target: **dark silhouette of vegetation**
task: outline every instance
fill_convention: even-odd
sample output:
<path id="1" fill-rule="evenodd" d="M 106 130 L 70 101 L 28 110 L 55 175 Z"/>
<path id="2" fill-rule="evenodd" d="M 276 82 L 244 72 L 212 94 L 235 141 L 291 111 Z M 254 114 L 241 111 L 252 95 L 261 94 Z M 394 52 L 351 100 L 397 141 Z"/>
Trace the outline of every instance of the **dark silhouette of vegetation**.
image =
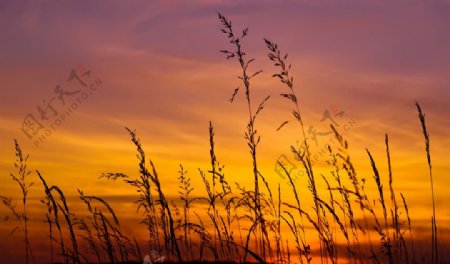
<path id="1" fill-rule="evenodd" d="M 117 263 L 168 262 L 204 263 L 211 261 L 222 263 L 320 263 L 337 263 L 345 259 L 349 263 L 417 263 L 414 241 L 414 234 L 405 196 L 400 192 L 401 204 L 395 191 L 388 134 L 384 135 L 388 168 L 387 178 L 378 168 L 374 155 L 366 148 L 368 158 L 373 174 L 371 178 L 378 191 L 375 197 L 368 197 L 365 187 L 369 178 L 358 175 L 349 153 L 349 144 L 337 127 L 330 125 L 339 147 L 327 147 L 329 174 L 320 174 L 313 166 L 311 149 L 305 131 L 305 121 L 302 115 L 287 54 L 282 52 L 275 42 L 265 39 L 269 59 L 278 70 L 272 76 L 280 80 L 287 91 L 280 94 L 293 106 L 292 115 L 298 126 L 298 139 L 303 144 L 289 147 L 306 173 L 307 186 L 296 183 L 290 171 L 282 162 L 278 162 L 281 172 L 287 177 L 293 202 L 285 198 L 278 183 L 276 192 L 258 168 L 258 146 L 260 139 L 255 123 L 270 96 L 264 99 L 254 109 L 252 93 L 253 80 L 261 71 L 250 72 L 249 67 L 253 61 L 244 51 L 242 43 L 248 33 L 248 28 L 237 34 L 230 20 L 219 14 L 223 32 L 232 46 L 232 50 L 221 50 L 228 58 L 237 61 L 248 110 L 248 120 L 244 138 L 250 153 L 253 188 L 248 189 L 239 182 L 236 177 L 226 177 L 224 165 L 220 164 L 216 151 L 214 124 L 209 123 L 209 164 L 207 169 L 197 169 L 203 185 L 206 195 L 198 196 L 191 182 L 191 174 L 180 165 L 178 176 L 178 202 L 167 198 L 167 187 L 161 181 L 154 163 L 148 159 L 136 131 L 126 128 L 137 154 L 139 173 L 137 177 L 118 172 L 103 173 L 99 178 L 103 180 L 121 181 L 136 191 L 136 209 L 142 216 L 142 225 L 148 236 L 148 244 L 143 251 L 136 238 L 127 236 L 121 229 L 120 218 L 106 199 L 95 195 L 86 195 L 82 190 L 78 190 L 78 197 L 88 211 L 75 214 L 64 192 L 56 185 L 49 185 L 38 170 L 34 176 L 27 167 L 28 156 L 23 154 L 18 142 L 14 140 L 17 173 L 11 174 L 12 180 L 20 186 L 22 209 L 11 198 L 0 196 L 1 200 L 19 226 L 12 231 L 23 231 L 26 262 L 34 260 L 28 231 L 27 195 L 31 186 L 30 177 L 37 176 L 42 184 L 42 203 L 45 207 L 44 221 L 48 226 L 49 260 L 39 260 L 54 263 Z M 432 197 L 432 240 L 431 263 L 439 263 L 435 200 L 431 160 L 429 135 L 421 107 L 416 103 L 425 143 Z M 207 204 L 206 217 L 192 207 L 198 204 Z M 306 199 L 312 199 L 312 211 L 304 205 Z M 288 124 L 290 120 L 281 122 L 278 131 Z M 239 91 L 238 87 L 234 92 L 230 101 L 234 100 Z M 374 233 L 379 242 L 378 246 L 372 241 Z M 142 252 L 152 252 L 152 256 L 143 256 Z M 327 186 L 323 190 L 325 195 L 319 190 L 320 186 Z M 314 237 L 318 238 L 318 245 L 314 244 Z M 389 190 L 384 187 L 384 181 L 388 184 Z"/>

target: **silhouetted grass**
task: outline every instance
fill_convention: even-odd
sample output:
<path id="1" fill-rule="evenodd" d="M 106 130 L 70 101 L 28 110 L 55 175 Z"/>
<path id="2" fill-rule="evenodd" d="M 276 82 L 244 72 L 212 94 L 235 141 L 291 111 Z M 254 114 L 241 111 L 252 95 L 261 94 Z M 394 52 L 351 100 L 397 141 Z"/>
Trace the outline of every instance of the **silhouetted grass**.
<path id="1" fill-rule="evenodd" d="M 253 109 L 251 91 L 251 80 L 263 71 L 257 71 L 253 73 L 249 73 L 249 66 L 255 59 L 247 59 L 247 54 L 243 51 L 242 44 L 242 40 L 248 35 L 248 28 L 244 29 L 242 33 L 236 34 L 233 30 L 231 21 L 219 13 L 219 19 L 222 23 L 223 26 L 221 30 L 227 37 L 234 50 L 222 50 L 221 52 L 227 56 L 227 59 L 236 59 L 240 66 L 242 73 L 239 77 L 245 89 L 245 96 L 247 103 L 249 119 L 247 126 L 247 130 L 245 133 L 245 138 L 249 147 L 253 163 L 254 193 L 253 191 L 254 198 L 253 202 L 254 202 L 253 210 L 254 210 L 253 220 L 254 225 L 247 234 L 247 244 L 252 234 L 254 234 L 256 243 L 259 244 L 259 250 L 264 258 L 266 255 L 266 243 L 268 239 L 267 230 L 263 213 L 262 215 L 260 192 L 259 182 L 261 174 L 258 169 L 257 154 L 257 146 L 260 141 L 260 136 L 258 136 L 255 126 L 256 119 L 270 96 L 267 96 L 259 105 L 256 111 Z M 234 92 L 230 101 L 233 101 L 239 89 L 238 87 Z M 256 231 L 259 230 L 259 235 Z"/>
<path id="2" fill-rule="evenodd" d="M 137 137 L 135 131 L 126 128 L 131 137 L 131 140 L 135 146 L 138 152 L 139 165 L 140 171 L 140 178 L 134 179 L 122 173 L 108 173 L 104 174 L 99 178 L 104 178 L 115 181 L 116 180 L 121 179 L 126 183 L 136 188 L 140 198 L 137 200 L 138 210 L 143 208 L 145 217 L 143 223 L 147 226 L 149 233 L 150 249 L 152 249 L 152 240 L 157 240 L 157 248 L 160 249 L 158 228 L 163 229 L 163 240 L 166 249 L 170 249 L 169 253 L 173 252 L 179 261 L 182 261 L 182 257 L 176 237 L 175 230 L 174 221 L 171 210 L 163 192 L 159 178 L 154 164 L 150 160 L 151 171 L 147 169 L 145 153 L 141 145 L 140 141 Z M 158 216 L 155 207 L 154 198 L 152 194 L 152 184 L 153 184 L 157 194 L 158 203 L 160 206 L 160 213 Z"/>
<path id="3" fill-rule="evenodd" d="M 416 104 L 420 121 L 422 127 L 422 131 L 424 136 L 425 146 L 427 156 L 427 160 L 429 169 L 429 175 L 431 188 L 432 202 L 432 220 L 431 218 L 432 226 L 432 258 L 431 263 L 439 263 L 438 254 L 438 241 L 437 234 L 436 213 L 435 204 L 434 185 L 433 180 L 432 169 L 430 149 L 430 141 L 425 120 L 425 116 L 422 112 L 421 107 L 417 101 Z"/>
<path id="4" fill-rule="evenodd" d="M 366 149 L 373 175 L 369 177 L 358 174 L 349 153 L 349 144 L 335 126 L 330 126 L 337 143 L 337 147 L 327 146 L 329 173 L 319 174 L 313 167 L 309 145 L 291 70 L 287 54 L 282 53 L 277 44 L 268 40 L 264 40 L 269 52 L 268 56 L 278 70 L 272 77 L 278 78 L 288 91 L 280 95 L 288 100 L 293 107 L 292 114 L 298 126 L 298 139 L 303 142 L 299 148 L 291 146 L 290 150 L 306 173 L 306 183 L 296 182 L 290 170 L 279 160 L 278 165 L 288 180 L 290 200 L 285 197 L 279 184 L 273 186 L 259 169 L 257 152 L 260 138 L 254 123 L 270 97 L 266 97 L 255 109 L 252 103 L 253 78 L 262 72 L 250 73 L 249 66 L 253 62 L 242 49 L 242 42 L 248 33 L 247 29 L 236 35 L 230 20 L 219 14 L 222 30 L 234 49 L 221 51 L 229 58 L 237 60 L 241 73 L 239 78 L 244 88 L 249 117 L 245 133 L 245 142 L 249 148 L 252 163 L 248 165 L 252 172 L 253 188 L 248 188 L 239 181 L 240 175 L 225 176 L 224 165 L 219 163 L 216 152 L 215 131 L 211 121 L 208 128 L 209 155 L 208 168 L 198 170 L 206 195 L 198 195 L 185 168 L 181 164 L 178 173 L 178 201 L 168 199 L 155 165 L 147 156 L 135 131 L 126 128 L 138 159 L 138 176 L 134 177 L 120 173 L 103 173 L 99 178 L 114 181 L 122 181 L 136 191 L 136 211 L 141 214 L 143 227 L 148 234 L 148 245 L 143 252 L 136 238 L 131 239 L 121 229 L 119 217 L 107 200 L 97 195 L 87 195 L 78 189 L 78 195 L 87 210 L 74 214 L 71 202 L 57 185 L 49 185 L 40 172 L 36 171 L 43 188 L 42 199 L 44 222 L 48 227 L 49 258 L 51 263 L 141 263 L 146 261 L 172 263 L 208 263 L 212 261 L 216 263 L 338 263 L 344 260 L 350 263 L 417 263 L 413 229 L 406 199 L 400 192 L 403 206 L 399 205 L 394 184 L 388 134 L 384 135 L 387 161 L 387 176 L 378 166 L 373 154 Z M 24 155 L 18 143 L 14 141 L 16 160 L 14 164 L 17 172 L 10 177 L 20 188 L 22 209 L 11 198 L 0 196 L 2 202 L 10 212 L 11 219 L 20 223 L 12 232 L 19 230 L 24 232 L 25 257 L 34 261 L 29 238 L 27 204 L 28 191 L 32 184 L 29 180 L 33 176 L 27 168 L 28 156 Z M 432 172 L 429 135 L 422 110 L 416 103 L 424 137 L 428 164 L 433 207 L 432 214 L 432 244 L 431 263 L 439 263 L 434 186 Z M 372 178 L 377 191 L 371 198 L 366 191 L 367 180 Z M 207 204 L 204 215 L 195 206 Z M 307 198 L 312 201 L 312 208 L 305 206 Z M 379 238 L 379 246 L 372 242 L 373 236 Z M 283 121 L 277 130 L 287 125 L 291 121 Z M 232 102 L 240 89 L 235 89 Z M 389 187 L 388 192 L 383 185 L 387 183 Z M 409 239 L 404 238 L 409 232 Z"/>
<path id="5" fill-rule="evenodd" d="M 20 188 L 21 194 L 22 210 L 20 211 L 16 208 L 16 204 L 14 204 L 10 198 L 4 197 L 1 198 L 5 206 L 10 210 L 12 214 L 21 225 L 12 231 L 20 230 L 24 232 L 25 255 L 26 263 L 29 263 L 30 257 L 34 264 L 34 259 L 30 243 L 29 237 L 28 222 L 29 220 L 27 210 L 27 203 L 28 193 L 30 188 L 34 184 L 28 180 L 30 176 L 31 171 L 27 167 L 28 155 L 24 155 L 21 148 L 18 143 L 17 139 L 14 139 L 16 161 L 14 162 L 14 166 L 17 171 L 14 173 L 10 173 L 10 177 Z"/>

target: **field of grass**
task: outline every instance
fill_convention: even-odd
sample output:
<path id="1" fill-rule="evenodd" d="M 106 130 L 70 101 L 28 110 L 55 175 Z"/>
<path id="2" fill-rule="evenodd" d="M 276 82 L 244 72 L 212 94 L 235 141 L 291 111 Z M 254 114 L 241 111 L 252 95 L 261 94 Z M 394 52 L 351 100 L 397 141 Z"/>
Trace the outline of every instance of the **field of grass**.
<path id="1" fill-rule="evenodd" d="M 220 51 L 239 67 L 241 87 L 234 90 L 230 102 L 237 96 L 245 96 L 248 120 L 244 139 L 248 147 L 251 163 L 253 186 L 243 186 L 239 181 L 225 176 L 224 166 L 216 155 L 214 125 L 209 123 L 210 168 L 198 170 L 206 196 L 198 195 L 191 182 L 191 177 L 180 164 L 178 179 L 178 200 L 174 201 L 166 196 L 167 191 L 159 176 L 157 167 L 146 154 L 136 131 L 127 128 L 131 143 L 136 150 L 139 175 L 135 177 L 118 172 L 106 172 L 99 176 L 99 182 L 114 181 L 123 188 L 127 186 L 136 191 L 135 205 L 148 239 L 146 244 L 139 243 L 137 239 L 121 230 L 120 217 L 106 199 L 78 190 L 79 198 L 85 205 L 85 215 L 73 214 L 70 201 L 56 183 L 49 182 L 39 170 L 32 171 L 27 168 L 28 156 L 15 140 L 16 170 L 10 176 L 21 191 L 21 199 L 16 201 L 4 195 L 0 198 L 10 213 L 7 224 L 14 222 L 19 226 L 11 231 L 23 237 L 25 263 L 155 263 L 160 262 L 213 263 L 443 263 L 438 234 L 430 141 L 425 115 L 420 105 L 416 103 L 418 115 L 418 132 L 424 137 L 424 163 L 428 164 L 430 185 L 422 191 L 429 192 L 432 205 L 430 212 L 429 249 L 417 251 L 406 197 L 395 190 L 391 162 L 389 136 L 385 135 L 385 159 L 389 167 L 388 175 L 382 175 L 370 150 L 366 149 L 368 161 L 371 165 L 373 175 L 363 177 L 356 171 L 349 153 L 349 144 L 337 127 L 330 125 L 339 147 L 327 149 L 329 174 L 320 174 L 313 164 L 310 143 L 307 139 L 300 101 L 297 95 L 288 57 L 272 40 L 264 39 L 269 59 L 273 64 L 273 77 L 280 80 L 280 93 L 292 107 L 292 112 L 280 120 L 280 134 L 286 124 L 291 123 L 297 127 L 298 141 L 303 142 L 300 146 L 291 146 L 291 150 L 300 166 L 306 171 L 307 186 L 297 184 L 286 165 L 279 161 L 279 169 L 289 181 L 290 193 L 282 193 L 280 186 L 270 185 L 259 168 L 258 149 L 261 138 L 257 128 L 259 116 L 270 97 L 255 103 L 252 96 L 252 85 L 261 71 L 251 69 L 253 59 L 248 55 L 243 43 L 249 30 L 236 31 L 230 20 L 219 13 L 219 20 L 230 49 Z M 29 235 L 28 196 L 30 188 L 40 188 L 42 196 L 41 202 L 46 208 L 42 215 L 48 236 L 40 238 L 48 244 L 48 258 L 38 260 L 33 253 L 33 243 Z M 377 197 L 369 197 L 365 189 L 366 181 L 373 181 L 378 190 Z M 306 206 L 300 190 L 307 190 L 313 203 L 312 207 Z M 207 208 L 204 214 L 193 209 L 193 204 L 206 204 Z M 327 195 L 322 195 L 318 188 L 325 185 Z M 285 196 L 294 197 L 294 202 L 283 200 Z"/>

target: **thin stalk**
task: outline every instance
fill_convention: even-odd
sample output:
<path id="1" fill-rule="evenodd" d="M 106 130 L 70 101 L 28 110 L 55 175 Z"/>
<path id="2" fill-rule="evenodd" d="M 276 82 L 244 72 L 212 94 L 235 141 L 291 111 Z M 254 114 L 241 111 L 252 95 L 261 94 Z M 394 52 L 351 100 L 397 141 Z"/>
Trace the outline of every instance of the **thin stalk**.
<path id="1" fill-rule="evenodd" d="M 416 106 L 418 111 L 418 115 L 421 124 L 425 142 L 425 147 L 427 156 L 427 160 L 429 169 L 429 174 L 431 190 L 432 198 L 432 214 L 433 212 L 431 223 L 432 221 L 432 263 L 439 263 L 438 252 L 438 243 L 437 232 L 436 215 L 435 204 L 434 185 L 433 180 L 432 167 L 430 149 L 430 140 L 426 125 L 425 116 L 422 112 L 421 108 L 418 102 L 416 102 Z"/>

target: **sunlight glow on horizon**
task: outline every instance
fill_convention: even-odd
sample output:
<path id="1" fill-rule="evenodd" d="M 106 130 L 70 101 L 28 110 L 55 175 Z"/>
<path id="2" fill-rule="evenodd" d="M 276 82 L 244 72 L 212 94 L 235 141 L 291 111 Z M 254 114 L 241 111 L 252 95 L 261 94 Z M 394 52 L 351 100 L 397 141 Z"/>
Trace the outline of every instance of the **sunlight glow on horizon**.
<path id="1" fill-rule="evenodd" d="M 135 129 L 149 160 L 154 162 L 168 197 L 175 198 L 177 194 L 179 164 L 183 165 L 192 179 L 195 195 L 205 195 L 198 169 L 208 172 L 210 168 L 208 126 L 210 120 L 214 126 L 217 159 L 222 164 L 229 182 L 251 187 L 253 183 L 250 152 L 244 138 L 248 116 L 242 87 L 233 103 L 228 102 L 234 89 L 242 84 L 237 77 L 240 73 L 237 61 L 227 61 L 219 50 L 229 48 L 229 43 L 220 32 L 217 9 L 229 16 L 237 30 L 249 26 L 249 36 L 242 44 L 249 57 L 255 58 L 251 71 L 262 69 L 263 73 L 252 81 L 253 108 L 267 95 L 271 97 L 255 124 L 261 137 L 258 155 L 259 168 L 275 191 L 280 183 L 285 201 L 293 201 L 294 197 L 286 179 L 275 171 L 276 162 L 282 154 L 298 167 L 302 166 L 288 149 L 300 140 L 296 126 L 291 117 L 291 104 L 279 95 L 288 89 L 271 76 L 276 70 L 270 62 L 262 38 L 266 37 L 278 43 L 292 64 L 295 88 L 307 128 L 317 129 L 324 134 L 313 147 L 313 151 L 322 153 L 314 166 L 318 174 L 331 178 L 324 147 L 333 135 L 329 133 L 329 121 L 321 121 L 325 111 L 345 113 L 335 118 L 340 122 L 354 122 L 344 135 L 349 144 L 349 152 L 359 177 L 366 178 L 368 196 L 376 197 L 376 188 L 365 148 L 370 150 L 375 159 L 388 197 L 388 178 L 384 134 L 389 135 L 395 189 L 406 196 L 412 220 L 418 224 L 418 230 L 427 225 L 431 214 L 431 201 L 425 145 L 414 101 L 421 102 L 431 139 L 431 152 L 438 208 L 445 208 L 450 196 L 448 149 L 450 142 L 449 98 L 450 40 L 450 4 L 446 2 L 427 3 L 418 1 L 410 5 L 405 0 L 392 4 L 349 1 L 339 6 L 329 3 L 291 2 L 283 7 L 272 1 L 248 1 L 229 4 L 223 1 L 196 1 L 188 4 L 178 1 L 126 4 L 117 1 L 112 4 L 63 2 L 24 3 L 5 1 L 0 6 L 0 53 L 1 83 L 0 136 L 2 184 L 0 190 L 2 196 L 17 197 L 18 187 L 10 181 L 9 173 L 14 171 L 14 137 L 18 140 L 24 152 L 30 154 L 29 163 L 34 184 L 30 192 L 34 204 L 33 211 L 46 210 L 38 201 L 45 195 L 35 170 L 42 172 L 47 181 L 59 186 L 76 201 L 77 188 L 97 196 L 119 197 L 110 203 L 124 215 L 129 231 L 139 236 L 138 216 L 129 198 L 137 194 L 129 186 L 98 179 L 102 172 L 120 172 L 137 177 L 139 172 L 136 149 L 124 127 Z M 103 81 L 101 87 L 80 105 L 39 147 L 20 130 L 24 118 L 46 99 L 52 97 L 56 85 L 64 83 L 72 69 L 81 65 Z M 21 244 L 21 236 L 15 236 L 12 243 L 0 242 L 0 250 L 10 260 L 18 258 L 11 245 Z M 438 223 L 444 232 L 450 228 L 450 213 L 442 209 L 437 213 Z M 39 225 L 44 216 L 37 213 L 31 217 L 37 237 L 46 231 Z M 305 188 L 301 192 L 308 206 L 312 205 L 309 191 Z M 321 181 L 320 195 L 328 195 L 325 184 Z M 277 127 L 285 120 L 292 121 L 277 132 Z M 8 229 L 1 226 L 1 237 L 7 237 Z M 298 186 L 306 186 L 306 179 L 299 177 Z M 1 207 L 0 216 L 8 211 Z M 36 248 L 46 247 L 42 241 Z"/>

